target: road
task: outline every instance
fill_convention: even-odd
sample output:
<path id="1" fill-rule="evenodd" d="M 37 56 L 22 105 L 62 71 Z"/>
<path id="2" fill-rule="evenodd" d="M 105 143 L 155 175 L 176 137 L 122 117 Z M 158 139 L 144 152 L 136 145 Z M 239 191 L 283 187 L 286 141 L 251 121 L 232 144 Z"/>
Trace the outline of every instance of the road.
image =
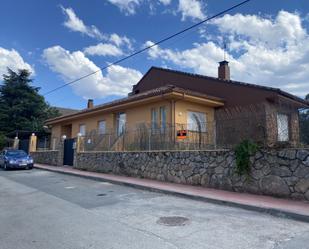
<path id="1" fill-rule="evenodd" d="M 213 249 L 243 249 L 247 248 L 270 249 L 309 249 L 309 224 L 284 218 L 280 218 L 256 212 L 177 197 L 160 193 L 150 192 L 103 182 L 35 169 L 31 171 L 0 171 L 0 249 L 130 249 L 156 249 L 194 248 Z"/>

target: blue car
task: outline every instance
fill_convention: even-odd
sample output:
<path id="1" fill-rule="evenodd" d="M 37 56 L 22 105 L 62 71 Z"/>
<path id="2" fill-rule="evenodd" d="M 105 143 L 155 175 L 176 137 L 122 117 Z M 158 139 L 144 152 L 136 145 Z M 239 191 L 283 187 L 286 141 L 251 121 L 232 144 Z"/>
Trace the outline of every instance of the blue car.
<path id="1" fill-rule="evenodd" d="M 28 155 L 25 151 L 21 150 L 15 150 L 12 149 L 8 150 L 3 150 L 0 155 L 0 165 L 4 170 L 11 169 L 32 169 L 33 167 L 33 161 L 32 157 Z"/>

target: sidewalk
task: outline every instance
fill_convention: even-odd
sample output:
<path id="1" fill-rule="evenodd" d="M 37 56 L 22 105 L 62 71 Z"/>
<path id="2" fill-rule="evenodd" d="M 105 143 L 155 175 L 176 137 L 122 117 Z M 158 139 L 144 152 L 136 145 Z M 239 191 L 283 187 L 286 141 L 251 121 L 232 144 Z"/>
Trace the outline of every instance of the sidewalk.
<path id="1" fill-rule="evenodd" d="M 239 193 L 213 189 L 195 186 L 178 184 L 146 179 L 142 179 L 130 177 L 107 174 L 83 171 L 64 166 L 65 167 L 58 167 L 39 164 L 35 164 L 36 168 L 50 171 L 84 177 L 97 180 L 110 182 L 116 184 L 124 185 L 142 189 L 161 192 L 208 202 L 233 206 L 255 211 L 264 212 L 278 216 L 296 219 L 302 221 L 309 222 L 309 202 L 305 202 L 283 199 L 266 196 L 256 195 L 244 193 Z"/>

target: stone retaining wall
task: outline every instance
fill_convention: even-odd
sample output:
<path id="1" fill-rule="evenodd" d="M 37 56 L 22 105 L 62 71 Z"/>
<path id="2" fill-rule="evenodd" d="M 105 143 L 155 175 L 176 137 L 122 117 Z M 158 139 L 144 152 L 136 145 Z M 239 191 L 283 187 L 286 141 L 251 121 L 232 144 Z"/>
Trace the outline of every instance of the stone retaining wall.
<path id="1" fill-rule="evenodd" d="M 61 158 L 58 157 L 61 156 L 58 150 L 52 150 L 50 151 L 40 151 L 32 152 L 30 153 L 33 158 L 35 163 L 46 164 L 50 165 L 59 166 L 62 164 L 63 160 L 63 157 L 61 163 Z"/>
<path id="2" fill-rule="evenodd" d="M 282 150 L 261 151 L 257 152 L 251 159 L 251 171 L 250 176 L 238 176 L 235 172 L 235 155 L 233 151 L 226 150 L 216 151 L 176 151 L 142 152 L 89 152 L 77 153 L 75 159 L 75 168 L 84 170 L 153 179 L 178 183 L 204 186 L 219 189 L 230 190 L 240 192 L 245 192 L 297 199 L 305 200 L 309 200 L 309 149 L 280 149 Z"/>

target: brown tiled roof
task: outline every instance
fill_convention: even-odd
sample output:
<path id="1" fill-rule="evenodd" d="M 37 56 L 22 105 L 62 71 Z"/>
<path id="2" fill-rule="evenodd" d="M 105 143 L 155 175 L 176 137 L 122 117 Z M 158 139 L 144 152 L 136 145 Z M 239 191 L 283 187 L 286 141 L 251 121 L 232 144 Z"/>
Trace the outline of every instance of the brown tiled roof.
<path id="1" fill-rule="evenodd" d="M 206 93 L 206 92 L 226 99 L 228 105 L 230 103 L 229 98 L 236 99 L 240 99 L 244 98 L 243 93 L 241 93 L 241 89 L 249 88 L 253 90 L 245 94 L 260 94 L 257 92 L 265 92 L 277 94 L 288 98 L 298 102 L 304 105 L 309 107 L 309 102 L 301 98 L 281 90 L 282 89 L 237 81 L 229 80 L 222 80 L 218 78 L 185 72 L 157 67 L 151 67 L 147 73 L 143 77 L 133 88 L 133 94 L 136 89 L 141 92 L 150 88 L 157 87 L 164 84 L 171 84 L 185 88 L 195 90 L 199 89 L 200 92 Z M 222 88 L 228 88 L 233 87 L 238 87 L 239 91 L 239 96 L 231 96 L 232 94 L 229 90 L 225 93 L 223 93 Z M 255 96 L 247 96 L 249 100 Z M 215 83 L 220 83 L 222 87 L 217 84 Z M 155 79 L 150 78 L 154 78 L 154 74 L 156 74 Z M 192 80 L 188 81 L 189 77 Z M 239 105 L 244 104 L 240 102 Z M 256 89 L 258 91 L 253 91 Z M 150 77 L 148 76 L 153 75 Z"/>
<path id="2" fill-rule="evenodd" d="M 80 110 L 67 108 L 59 107 L 53 107 L 58 110 L 58 111 L 62 116 L 67 115 L 73 114 L 79 111 Z"/>
<path id="3" fill-rule="evenodd" d="M 225 101 L 221 98 L 216 97 L 186 89 L 185 89 L 171 85 L 166 85 L 161 87 L 149 90 L 138 94 L 130 95 L 127 97 L 115 100 L 110 102 L 95 106 L 95 107 L 89 109 L 87 108 L 68 115 L 63 115 L 46 121 L 47 123 L 59 120 L 60 119 L 78 116 L 78 115 L 86 113 L 88 113 L 102 109 L 119 105 L 146 98 L 161 95 L 167 93 L 173 92 L 177 92 L 203 98 L 221 102 Z"/>

